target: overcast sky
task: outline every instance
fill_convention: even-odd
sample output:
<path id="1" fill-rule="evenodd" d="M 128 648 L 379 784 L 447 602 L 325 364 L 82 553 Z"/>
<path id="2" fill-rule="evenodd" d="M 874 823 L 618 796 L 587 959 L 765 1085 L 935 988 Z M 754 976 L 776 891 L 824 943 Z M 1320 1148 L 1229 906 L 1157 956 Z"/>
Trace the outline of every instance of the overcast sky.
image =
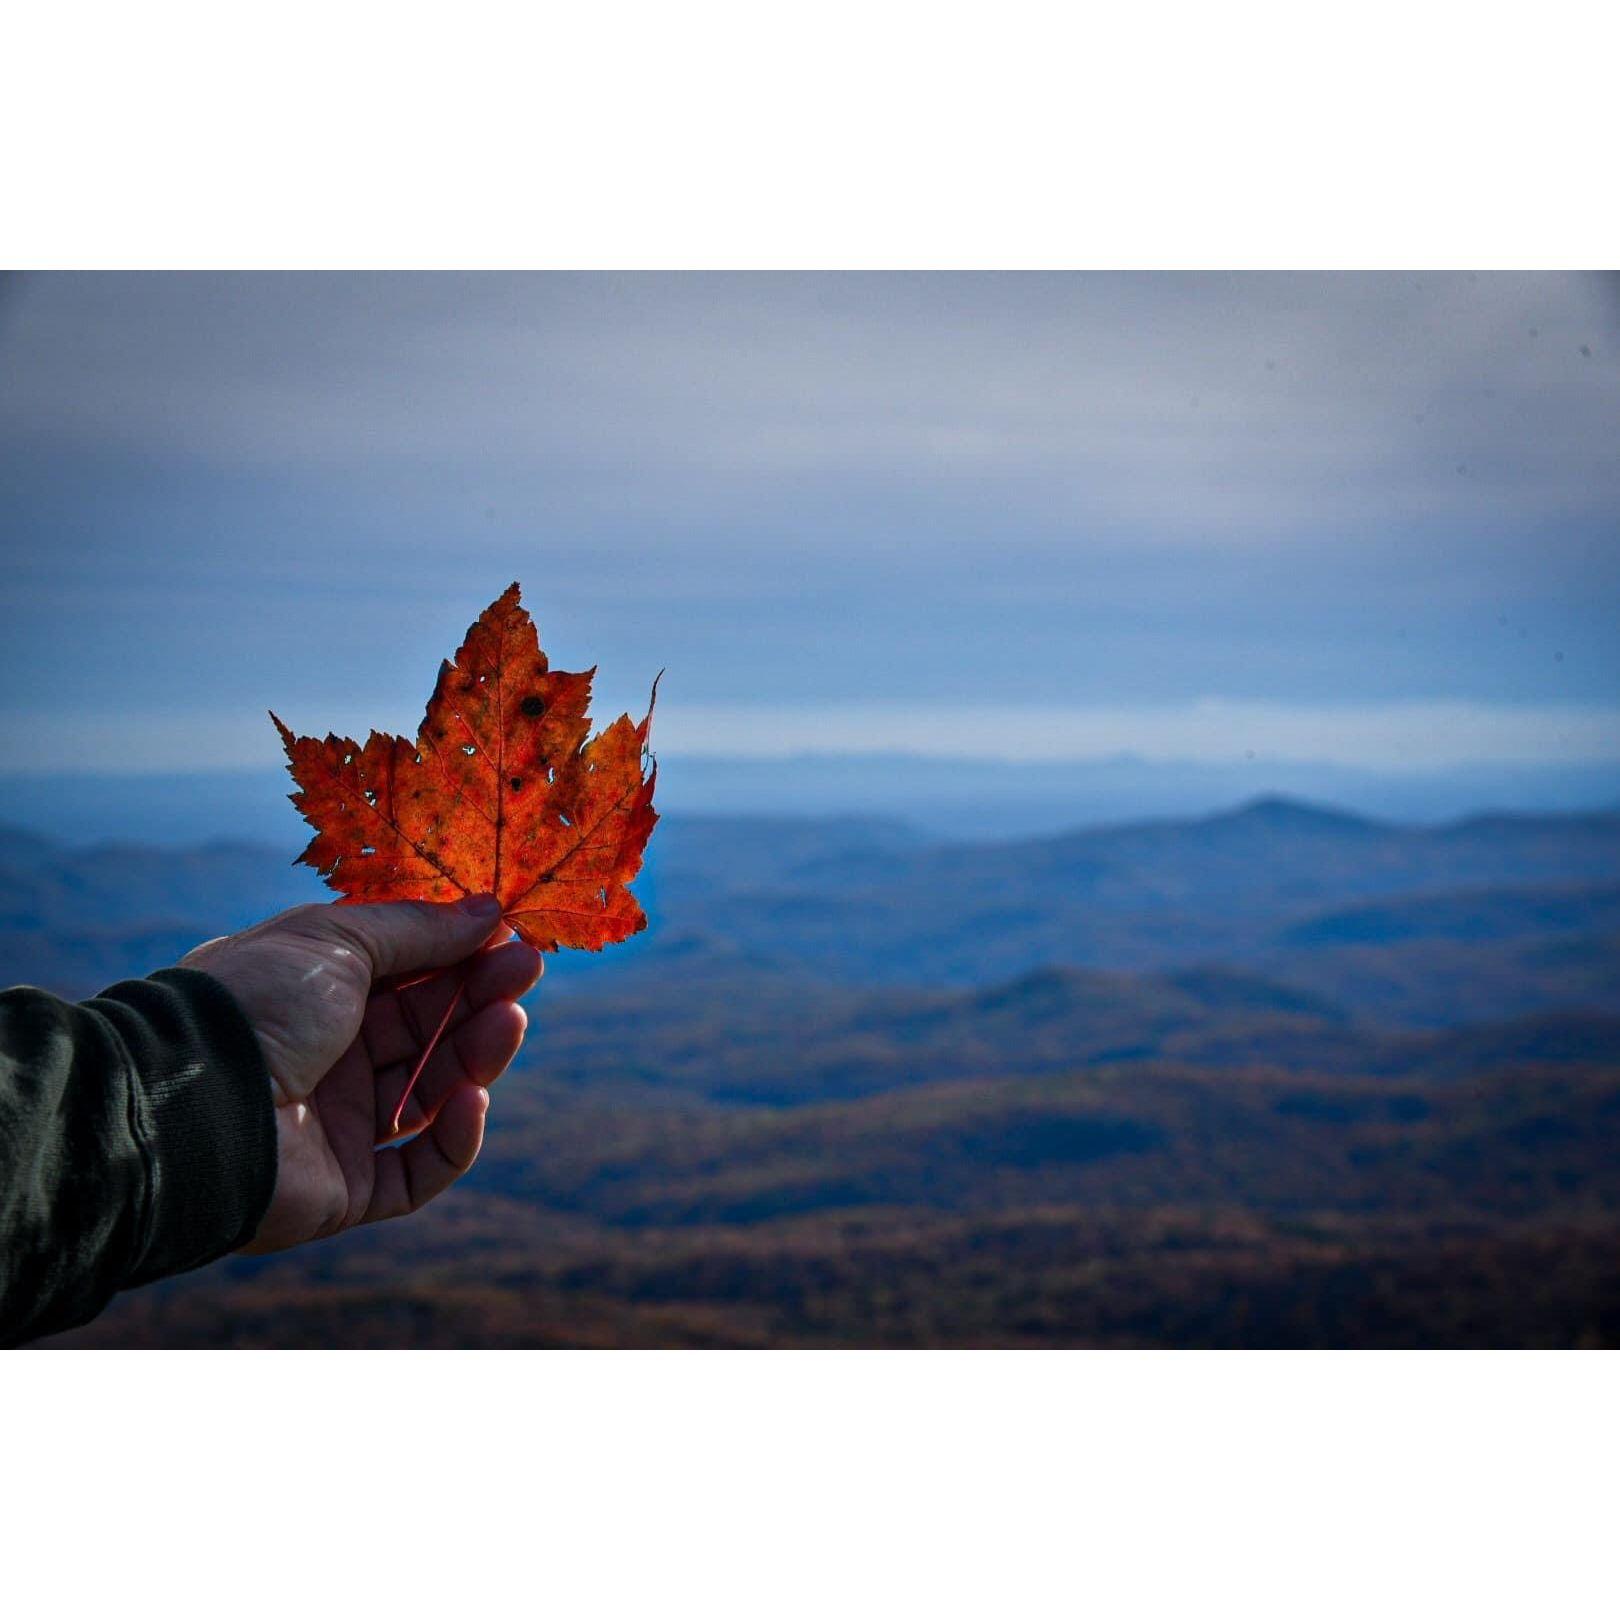
<path id="1" fill-rule="evenodd" d="M 482 605 L 517 577 L 558 664 L 599 664 L 605 704 L 633 706 L 661 667 L 661 748 L 713 754 L 900 749 L 981 757 L 1315 758 L 1370 765 L 1620 758 L 1620 287 L 1612 276 L 198 276 L 12 277 L 0 285 L 0 510 L 4 562 L 0 747 L 9 768 L 169 769 L 273 762 L 268 706 L 303 730 L 413 729 L 441 658 Z"/>

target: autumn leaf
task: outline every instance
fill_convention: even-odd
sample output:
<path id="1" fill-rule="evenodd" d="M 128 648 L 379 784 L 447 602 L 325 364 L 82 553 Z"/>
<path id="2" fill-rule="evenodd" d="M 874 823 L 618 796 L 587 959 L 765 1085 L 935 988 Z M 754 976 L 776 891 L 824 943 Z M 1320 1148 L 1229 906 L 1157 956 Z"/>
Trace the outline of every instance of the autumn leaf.
<path id="1" fill-rule="evenodd" d="M 637 873 L 657 815 L 651 806 L 656 773 L 647 751 L 652 706 L 639 726 L 624 715 L 589 741 L 588 705 L 593 674 L 551 670 L 516 582 L 472 624 L 453 662 L 444 663 L 416 740 L 373 731 L 364 744 L 329 734 L 322 740 L 296 736 L 272 713 L 300 791 L 290 797 L 317 832 L 299 859 L 317 870 L 347 901 L 452 900 L 471 894 L 494 894 L 510 928 L 541 951 L 567 947 L 598 950 L 640 931 L 647 919 L 627 886 Z"/>

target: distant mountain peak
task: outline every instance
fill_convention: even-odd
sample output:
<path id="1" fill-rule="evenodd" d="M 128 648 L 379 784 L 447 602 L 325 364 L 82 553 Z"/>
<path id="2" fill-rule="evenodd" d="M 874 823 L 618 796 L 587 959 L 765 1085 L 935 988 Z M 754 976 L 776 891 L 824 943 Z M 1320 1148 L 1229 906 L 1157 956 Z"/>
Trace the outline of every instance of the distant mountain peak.
<path id="1" fill-rule="evenodd" d="M 1267 794 L 1248 800 L 1234 808 L 1207 818 L 1213 822 L 1244 822 L 1278 827 L 1365 832 L 1381 830 L 1381 823 L 1347 811 L 1280 794 Z"/>
<path id="2" fill-rule="evenodd" d="M 1125 981 L 1122 975 L 1101 969 L 1057 963 L 1042 966 L 971 993 L 970 998 L 985 1005 L 998 1005 L 1066 997 L 1082 992 L 1094 992 L 1100 988 L 1110 988 Z"/>

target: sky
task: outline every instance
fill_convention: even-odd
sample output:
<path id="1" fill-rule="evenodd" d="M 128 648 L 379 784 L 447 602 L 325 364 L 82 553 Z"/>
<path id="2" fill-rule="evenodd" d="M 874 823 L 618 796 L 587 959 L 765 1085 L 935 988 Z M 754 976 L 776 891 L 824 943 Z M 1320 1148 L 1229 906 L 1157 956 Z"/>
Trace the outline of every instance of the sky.
<path id="1" fill-rule="evenodd" d="M 438 666 L 474 615 L 515 577 L 558 666 L 598 666 L 602 710 L 638 709 L 660 668 L 659 753 L 681 759 L 883 754 L 1004 761 L 1305 762 L 1365 770 L 1614 764 L 1620 740 L 1620 277 L 1588 275 L 155 275 L 10 275 L 0 282 L 0 771 L 141 773 L 273 766 L 270 707 L 301 731 L 413 730 Z"/>

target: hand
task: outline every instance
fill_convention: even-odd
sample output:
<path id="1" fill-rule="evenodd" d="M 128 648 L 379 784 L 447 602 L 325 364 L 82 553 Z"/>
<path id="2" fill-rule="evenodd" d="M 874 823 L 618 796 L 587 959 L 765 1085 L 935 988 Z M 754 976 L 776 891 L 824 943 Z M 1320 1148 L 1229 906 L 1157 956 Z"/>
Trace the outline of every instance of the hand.
<path id="1" fill-rule="evenodd" d="M 180 965 L 209 973 L 231 991 L 259 1038 L 274 1085 L 279 1170 L 271 1204 L 246 1253 L 268 1252 L 419 1209 L 471 1168 L 482 1144 L 488 1089 L 517 1053 L 528 1020 L 516 1001 L 539 980 L 540 953 L 515 939 L 494 944 L 500 916 L 494 900 L 482 896 L 453 904 L 306 905 L 192 950 Z M 389 1124 L 406 1082 L 459 987 L 461 999 L 404 1108 L 397 1134 Z M 395 1149 L 382 1144 L 414 1133 L 414 1139 Z"/>

